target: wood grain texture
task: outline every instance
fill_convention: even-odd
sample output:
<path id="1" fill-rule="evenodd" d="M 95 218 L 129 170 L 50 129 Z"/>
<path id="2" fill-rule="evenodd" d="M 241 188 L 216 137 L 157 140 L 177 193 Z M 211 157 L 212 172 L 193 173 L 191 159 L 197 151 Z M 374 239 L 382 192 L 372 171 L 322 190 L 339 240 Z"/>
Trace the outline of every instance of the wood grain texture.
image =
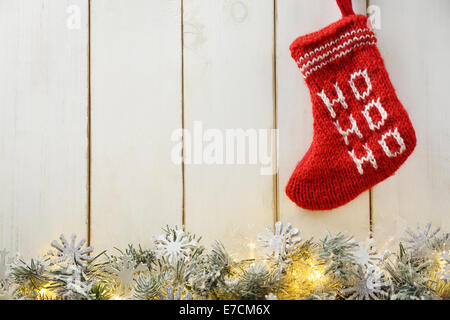
<path id="1" fill-rule="evenodd" d="M 91 196 L 92 242 L 97 248 L 126 247 L 128 242 L 149 245 L 152 235 L 159 234 L 166 224 L 181 225 L 182 209 L 182 185 L 181 166 L 173 163 L 170 156 L 172 147 L 171 136 L 173 130 L 181 127 L 181 34 L 180 1 L 154 0 L 136 0 L 131 2 L 124 0 L 97 0 L 91 2 L 92 84 L 92 147 Z"/>
<path id="2" fill-rule="evenodd" d="M 273 0 L 185 0 L 185 46 L 184 50 L 185 64 L 185 127 L 193 133 L 195 121 L 201 121 L 204 129 L 216 129 L 217 135 L 225 135 L 227 129 L 259 130 L 273 128 Z M 246 245 L 256 238 L 256 233 L 263 230 L 265 225 L 272 225 L 274 212 L 273 175 L 261 175 L 259 165 L 250 164 L 247 160 L 245 164 L 238 165 L 202 164 L 186 165 L 186 225 L 188 230 L 205 235 L 205 243 L 210 243 L 214 239 L 219 239 L 233 252 L 245 256 L 250 254 Z"/>
<path id="3" fill-rule="evenodd" d="M 289 46 L 297 37 L 320 29 L 337 20 L 341 17 L 339 9 L 335 2 L 327 0 L 313 1 L 277 0 L 277 67 L 278 125 L 280 132 L 279 155 L 279 204 L 280 220 L 290 222 L 299 227 L 304 237 L 320 237 L 328 230 L 333 232 L 342 231 L 347 231 L 353 234 L 359 239 L 365 239 L 369 234 L 369 195 L 367 191 L 355 200 L 344 206 L 335 210 L 323 212 L 314 212 L 303 210 L 290 201 L 285 193 L 285 187 L 296 165 L 306 152 L 312 140 L 313 128 L 312 108 L 309 91 L 295 63 L 290 55 Z M 355 12 L 365 14 L 366 1 L 353 1 Z"/>
<path id="4" fill-rule="evenodd" d="M 0 246 L 28 257 L 45 253 L 51 240 L 64 233 L 68 236 L 73 232 L 82 237 L 86 236 L 87 172 L 87 42 L 87 0 L 20 0 L 14 1 L 0 0 L 0 37 L 2 44 L 0 55 L 0 187 Z M 79 13 L 75 23 L 68 21 L 73 13 L 66 11 L 71 5 Z"/>
<path id="5" fill-rule="evenodd" d="M 200 121 L 204 130 L 215 129 L 212 134 L 225 135 L 227 129 L 259 130 L 273 128 L 275 119 L 279 130 L 279 183 L 270 175 L 261 175 L 261 164 L 186 164 L 184 179 L 186 228 L 204 236 L 205 245 L 218 238 L 231 251 L 245 258 L 254 253 L 247 245 L 255 240 L 255 235 L 273 222 L 277 210 L 280 220 L 299 226 L 303 238 L 321 236 L 327 231 L 348 231 L 361 240 L 369 235 L 369 193 L 365 193 L 344 207 L 328 212 L 312 212 L 300 209 L 287 198 L 284 189 L 291 174 L 311 143 L 313 128 L 312 110 L 309 91 L 289 51 L 289 46 L 296 37 L 322 28 L 341 17 L 334 0 L 184 0 L 184 27 L 181 26 L 182 0 L 92 0 L 91 5 L 91 223 L 92 243 L 97 250 L 124 247 L 130 242 L 148 245 L 165 224 L 181 225 L 183 208 L 183 170 L 170 159 L 176 144 L 171 140 L 174 130 L 181 128 L 183 116 L 186 129 L 193 135 L 196 121 Z M 86 236 L 87 209 L 88 137 L 88 0 L 0 0 L 0 36 L 4 49 L 0 51 L 0 221 L 0 246 L 27 256 L 44 253 L 50 241 L 62 233 Z M 450 113 L 447 104 L 450 39 L 450 3 L 446 0 L 371 0 L 381 11 L 381 29 L 377 31 L 380 49 L 399 97 L 410 115 L 418 137 L 418 145 L 412 156 L 395 175 L 374 188 L 372 200 L 374 231 L 381 250 L 390 247 L 403 233 L 405 227 L 429 221 L 450 229 L 450 125 Z M 355 12 L 365 13 L 366 0 L 354 0 Z M 185 156 L 196 152 L 185 143 Z"/>
<path id="6" fill-rule="evenodd" d="M 381 11 L 381 30 L 377 30 L 380 50 L 385 60 L 386 66 L 398 95 L 409 114 L 416 131 L 418 143 L 416 149 L 412 155 L 396 174 L 385 182 L 375 187 L 373 191 L 373 204 L 375 235 L 379 242 L 383 243 L 389 240 L 391 244 L 401 236 L 406 226 L 414 227 L 418 221 L 423 225 L 429 220 L 447 230 L 450 226 L 450 142 L 450 111 L 448 107 L 448 91 L 450 68 L 450 61 L 448 57 L 450 33 L 450 2 L 445 0 L 426 1 L 414 0 L 389 1 L 385 0 L 374 0 L 370 3 L 379 7 Z"/>

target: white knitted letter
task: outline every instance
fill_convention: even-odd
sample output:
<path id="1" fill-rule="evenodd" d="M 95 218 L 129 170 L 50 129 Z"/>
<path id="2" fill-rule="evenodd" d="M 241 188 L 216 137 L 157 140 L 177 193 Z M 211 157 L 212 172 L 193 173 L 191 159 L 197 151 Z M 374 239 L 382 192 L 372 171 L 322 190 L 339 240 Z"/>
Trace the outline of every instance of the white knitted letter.
<path id="1" fill-rule="evenodd" d="M 345 109 L 349 108 L 345 100 L 343 93 L 339 87 L 337 82 L 336 82 L 334 86 L 337 94 L 337 99 L 333 99 L 332 103 L 325 93 L 325 90 L 322 90 L 318 95 L 322 100 L 328 109 L 333 119 L 337 116 L 333 108 L 337 103 L 340 103 Z"/>
<path id="2" fill-rule="evenodd" d="M 389 158 L 393 158 L 396 157 L 406 151 L 406 147 L 403 139 L 398 131 L 398 127 L 397 129 L 396 127 L 393 133 L 392 130 L 390 130 L 382 136 L 381 140 L 378 141 L 385 153 Z M 394 137 L 394 138 L 400 147 L 399 151 L 392 153 L 388 146 L 386 142 L 386 139 L 391 136 Z"/>
<path id="3" fill-rule="evenodd" d="M 386 119 L 388 118 L 388 115 L 386 111 L 381 104 L 380 99 L 379 97 L 377 101 L 373 100 L 368 104 L 366 105 L 365 109 L 362 113 L 366 119 L 368 123 L 369 127 L 372 131 L 375 131 L 375 129 L 379 130 L 384 124 Z M 370 115 L 370 108 L 375 107 L 378 111 L 381 117 L 381 119 L 378 123 L 374 123 L 372 118 Z"/>
<path id="4" fill-rule="evenodd" d="M 359 158 L 356 157 L 354 150 L 350 151 L 349 152 L 350 157 L 351 156 L 357 167 L 358 172 L 359 172 L 361 176 L 364 172 L 364 171 L 362 167 L 363 163 L 369 161 L 375 169 L 378 169 L 377 163 L 375 158 L 374 157 L 372 150 L 366 144 L 363 146 L 367 153 L 365 157 Z"/>
<path id="5" fill-rule="evenodd" d="M 349 81 L 349 83 L 352 89 L 357 100 L 363 100 L 368 96 L 369 96 L 372 90 L 372 86 L 371 81 L 369 77 L 366 68 L 366 70 L 360 70 L 351 75 L 351 77 Z M 359 91 L 354 82 L 354 80 L 359 77 L 363 77 L 365 81 L 367 86 L 366 90 L 362 95 Z"/>
<path id="6" fill-rule="evenodd" d="M 360 131 L 355 120 L 354 119 L 350 113 L 349 119 L 352 126 L 350 129 L 344 130 L 341 127 L 337 119 L 334 123 L 339 132 L 343 137 L 346 144 L 347 145 L 349 145 L 349 141 L 348 138 L 350 134 L 356 134 L 361 140 L 363 137 L 363 136 Z"/>

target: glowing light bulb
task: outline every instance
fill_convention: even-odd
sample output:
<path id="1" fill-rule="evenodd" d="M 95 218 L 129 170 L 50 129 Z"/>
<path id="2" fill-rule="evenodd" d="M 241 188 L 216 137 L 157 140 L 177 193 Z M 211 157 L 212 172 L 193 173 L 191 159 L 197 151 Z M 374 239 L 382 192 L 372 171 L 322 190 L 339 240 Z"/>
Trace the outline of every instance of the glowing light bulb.
<path id="1" fill-rule="evenodd" d="M 255 259 L 255 252 L 256 244 L 252 242 L 248 244 L 248 246 L 250 249 L 250 259 Z"/>
<path id="2" fill-rule="evenodd" d="M 308 279 L 314 281 L 318 280 L 322 280 L 323 279 L 323 275 L 320 271 L 316 270 L 313 270 L 309 275 Z"/>

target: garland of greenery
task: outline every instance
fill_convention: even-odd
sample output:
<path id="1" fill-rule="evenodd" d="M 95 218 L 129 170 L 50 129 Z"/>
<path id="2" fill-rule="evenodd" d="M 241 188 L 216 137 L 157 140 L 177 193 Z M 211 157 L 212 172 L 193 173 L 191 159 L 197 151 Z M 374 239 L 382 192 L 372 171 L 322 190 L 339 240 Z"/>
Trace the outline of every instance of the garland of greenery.
<path id="1" fill-rule="evenodd" d="M 84 239 L 78 243 L 74 234 L 68 242 L 62 234 L 59 241 L 51 242 L 52 249 L 44 257 L 27 260 L 17 256 L 11 256 L 4 250 L 0 252 L 0 299 L 45 300 L 137 299 L 142 300 L 188 300 L 193 299 L 248 300 L 275 299 L 286 300 L 309 299 L 395 299 L 403 300 L 444 299 L 450 298 L 450 235 L 437 229 L 431 231 L 431 222 L 422 230 L 417 226 L 417 231 L 406 229 L 406 238 L 399 243 L 397 252 L 377 252 L 373 238 L 358 244 L 353 237 L 344 233 L 328 234 L 318 241 L 300 239 L 298 230 L 290 225 L 278 222 L 264 234 L 257 235 L 263 254 L 260 258 L 238 261 L 232 258 L 220 242 L 215 242 L 208 250 L 200 244 L 200 238 L 177 227 L 166 227 L 162 235 L 153 238 L 153 246 L 149 248 L 129 246 L 125 251 L 118 250 L 114 256 L 105 252 L 92 256 L 93 248 L 85 246 Z"/>

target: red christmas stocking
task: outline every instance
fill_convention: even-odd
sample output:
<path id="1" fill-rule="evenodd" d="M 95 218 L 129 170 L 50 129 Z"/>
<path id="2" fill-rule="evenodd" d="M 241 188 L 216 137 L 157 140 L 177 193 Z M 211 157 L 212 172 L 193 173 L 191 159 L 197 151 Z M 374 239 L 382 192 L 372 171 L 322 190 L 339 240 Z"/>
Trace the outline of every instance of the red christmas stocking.
<path id="1" fill-rule="evenodd" d="M 325 210 L 338 207 L 350 201 L 366 190 L 394 174 L 413 151 L 416 145 L 416 138 L 414 130 L 407 113 L 398 99 L 376 45 L 377 40 L 369 25 L 367 17 L 354 14 L 350 0 L 337 0 L 343 15 L 342 19 L 319 31 L 298 38 L 291 46 L 292 55 L 299 67 L 310 90 L 313 107 L 314 127 L 314 138 L 309 150 L 297 166 L 286 188 L 286 195 L 300 207 L 313 210 Z"/>

